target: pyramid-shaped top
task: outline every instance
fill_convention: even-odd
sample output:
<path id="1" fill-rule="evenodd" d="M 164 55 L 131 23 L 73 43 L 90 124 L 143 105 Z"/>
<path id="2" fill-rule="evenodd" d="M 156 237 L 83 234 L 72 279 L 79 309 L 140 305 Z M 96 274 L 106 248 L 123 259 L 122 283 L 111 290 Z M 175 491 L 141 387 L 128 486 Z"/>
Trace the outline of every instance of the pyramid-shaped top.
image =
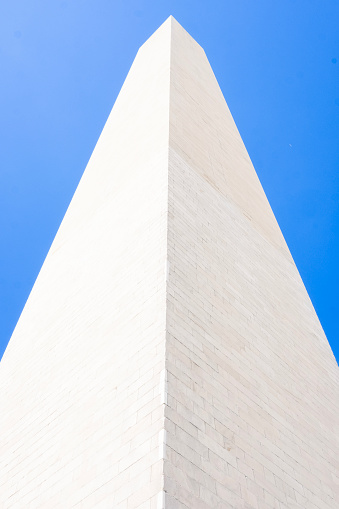
<path id="1" fill-rule="evenodd" d="M 6 508 L 153 509 L 288 509 L 332 509 L 339 505 L 338 479 L 338 371 L 336 362 L 222 94 L 203 50 L 171 16 L 140 48 L 34 286 L 0 366 L 1 506 Z"/>
<path id="2" fill-rule="evenodd" d="M 249 218 L 262 234 L 268 237 L 283 249 L 287 248 L 264 194 L 235 124 L 203 49 L 171 15 L 139 50 L 140 56 L 144 55 L 153 72 L 164 78 L 164 66 L 168 64 L 166 78 L 169 82 L 153 92 L 154 101 L 148 110 L 152 115 L 159 107 L 160 97 L 168 99 L 170 107 L 168 111 L 169 146 L 182 155 L 218 190 L 228 197 Z M 200 129 L 203 124 L 207 129 Z"/>

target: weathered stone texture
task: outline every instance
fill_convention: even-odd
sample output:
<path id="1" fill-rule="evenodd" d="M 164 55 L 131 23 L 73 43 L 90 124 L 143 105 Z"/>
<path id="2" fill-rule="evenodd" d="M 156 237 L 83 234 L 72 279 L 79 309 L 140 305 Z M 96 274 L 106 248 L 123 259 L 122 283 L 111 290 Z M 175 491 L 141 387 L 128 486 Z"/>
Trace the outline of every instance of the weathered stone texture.
<path id="1" fill-rule="evenodd" d="M 175 22 L 172 30 L 170 120 L 168 249 L 169 271 L 167 291 L 167 326 L 166 365 L 168 372 L 168 404 L 165 415 L 172 425 L 168 425 L 165 470 L 165 489 L 177 502 L 170 502 L 174 508 L 279 508 L 333 508 L 339 503 L 338 480 L 338 368 L 317 317 L 202 48 Z"/>

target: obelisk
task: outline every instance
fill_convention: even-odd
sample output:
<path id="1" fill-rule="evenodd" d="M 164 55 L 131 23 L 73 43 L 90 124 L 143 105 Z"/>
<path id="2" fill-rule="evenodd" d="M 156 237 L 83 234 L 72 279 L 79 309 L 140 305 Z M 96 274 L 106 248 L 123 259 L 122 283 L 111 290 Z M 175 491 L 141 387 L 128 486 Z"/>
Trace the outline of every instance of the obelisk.
<path id="1" fill-rule="evenodd" d="M 338 366 L 202 47 L 171 17 L 140 48 L 29 297 L 0 366 L 0 506 L 6 509 L 40 508 L 53 509 L 333 509 L 339 505 L 338 425 L 339 421 Z"/>

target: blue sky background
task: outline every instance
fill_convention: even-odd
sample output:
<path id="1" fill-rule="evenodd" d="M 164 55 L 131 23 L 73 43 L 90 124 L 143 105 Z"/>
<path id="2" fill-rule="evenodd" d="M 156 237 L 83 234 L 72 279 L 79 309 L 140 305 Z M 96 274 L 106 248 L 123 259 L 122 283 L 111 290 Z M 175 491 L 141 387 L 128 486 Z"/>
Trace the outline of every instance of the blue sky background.
<path id="1" fill-rule="evenodd" d="M 13 0 L 0 4 L 0 355 L 2 355 L 53 239 L 139 46 L 172 14 L 204 48 L 218 80 L 336 357 L 339 359 L 338 319 L 339 311 L 339 52 L 339 0 L 221 0 L 139 1 L 117 0 Z"/>

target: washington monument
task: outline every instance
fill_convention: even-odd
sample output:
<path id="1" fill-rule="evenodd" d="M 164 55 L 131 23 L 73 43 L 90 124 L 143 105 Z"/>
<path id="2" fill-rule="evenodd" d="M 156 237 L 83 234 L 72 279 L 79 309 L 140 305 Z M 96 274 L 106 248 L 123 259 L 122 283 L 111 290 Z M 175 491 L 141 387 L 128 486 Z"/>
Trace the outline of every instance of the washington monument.
<path id="1" fill-rule="evenodd" d="M 0 506 L 5 509 L 330 509 L 339 508 L 338 366 L 203 49 L 171 16 L 140 48 L 56 236 L 11 339 L 0 366 Z"/>

